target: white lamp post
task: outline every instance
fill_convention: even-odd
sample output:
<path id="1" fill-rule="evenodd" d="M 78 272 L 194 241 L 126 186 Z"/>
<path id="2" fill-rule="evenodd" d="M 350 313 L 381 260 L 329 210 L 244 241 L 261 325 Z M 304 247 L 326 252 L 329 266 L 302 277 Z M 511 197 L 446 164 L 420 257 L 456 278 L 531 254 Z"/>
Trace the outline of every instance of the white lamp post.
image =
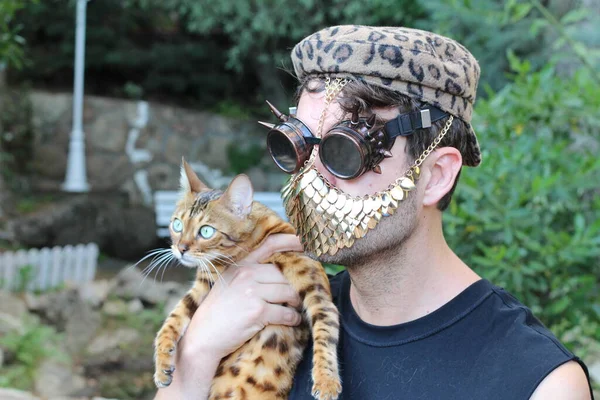
<path id="1" fill-rule="evenodd" d="M 62 187 L 64 191 L 73 192 L 86 192 L 90 189 L 86 179 L 86 167 L 85 154 L 84 133 L 82 127 L 83 93 L 84 75 L 85 39 L 86 19 L 86 12 L 87 0 L 77 0 L 76 25 L 75 62 L 73 107 L 73 122 L 69 145 L 69 151 L 68 155 L 66 177 Z"/>

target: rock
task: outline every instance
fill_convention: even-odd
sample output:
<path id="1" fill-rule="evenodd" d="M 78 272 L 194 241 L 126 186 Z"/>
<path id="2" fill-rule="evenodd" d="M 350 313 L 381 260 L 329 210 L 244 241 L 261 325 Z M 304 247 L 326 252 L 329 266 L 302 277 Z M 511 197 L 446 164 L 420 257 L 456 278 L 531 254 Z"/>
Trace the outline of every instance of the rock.
<path id="1" fill-rule="evenodd" d="M 75 395 L 86 388 L 86 381 L 83 377 L 73 373 L 71 370 L 71 365 L 60 362 L 53 359 L 46 359 L 38 368 L 35 380 L 35 390 L 40 396 L 45 397 L 70 396 Z"/>
<path id="2" fill-rule="evenodd" d="M 156 230 L 154 210 L 143 206 L 128 206 L 121 194 L 110 195 L 99 193 L 90 193 L 81 195 L 71 195 L 32 213 L 7 222 L 6 229 L 20 244 L 26 247 L 40 247 L 95 242 L 107 255 L 123 259 L 137 259 L 156 244 Z"/>
<path id="3" fill-rule="evenodd" d="M 108 243 L 103 250 L 108 254 L 117 258 L 130 260 L 139 258 L 150 249 L 154 247 L 157 241 L 156 230 L 155 214 L 153 209 L 143 206 L 131 206 L 123 209 L 113 210 L 110 216 L 111 220 L 111 235 L 108 239 Z"/>
<path id="4" fill-rule="evenodd" d="M 35 173 L 41 177 L 48 178 L 55 180 L 64 179 L 65 175 L 67 159 L 65 157 L 64 146 L 55 144 L 47 144 L 43 146 L 35 146 L 34 163 L 32 164 L 32 168 Z"/>
<path id="5" fill-rule="evenodd" d="M 142 303 L 139 299 L 132 299 L 127 305 L 127 309 L 130 314 L 136 314 L 142 311 L 143 311 L 144 307 Z"/>
<path id="6" fill-rule="evenodd" d="M 118 153 L 124 151 L 129 130 L 127 122 L 120 111 L 111 106 L 112 110 L 106 110 L 107 114 L 95 119 L 94 122 L 86 127 L 85 131 L 103 133 L 98 135 L 88 135 L 86 138 L 86 145 L 103 152 L 109 152 Z M 113 115 L 113 118 L 108 118 L 107 115 Z"/>
<path id="7" fill-rule="evenodd" d="M 40 315 L 51 324 L 55 326 L 57 330 L 65 332 L 67 346 L 67 350 L 73 354 L 84 348 L 87 344 L 95 335 L 100 325 L 101 319 L 99 312 L 92 309 L 91 305 L 82 299 L 77 288 L 72 288 L 60 292 L 48 294 L 48 307 Z"/>
<path id="8" fill-rule="evenodd" d="M 119 317 L 128 314 L 128 305 L 122 300 L 113 300 L 111 301 L 107 301 L 102 308 L 102 312 L 106 315 L 110 317 Z"/>
<path id="9" fill-rule="evenodd" d="M 9 332 L 17 332 L 21 333 L 25 331 L 25 328 L 22 322 L 22 320 L 15 317 L 9 314 L 4 313 L 0 312 L 0 336 Z"/>
<path id="10" fill-rule="evenodd" d="M 125 154 L 119 153 L 110 154 L 110 153 L 93 153 L 88 155 L 87 160 L 88 179 L 91 186 L 94 190 L 101 190 L 105 191 L 120 185 L 127 180 L 133 178 L 134 169 L 128 158 Z"/>
<path id="11" fill-rule="evenodd" d="M 27 307 L 24 301 L 8 292 L 0 289 L 0 313 L 8 314 L 19 319 L 23 318 L 28 312 Z"/>
<path id="12" fill-rule="evenodd" d="M 175 287 L 171 284 L 161 284 L 149 279 L 144 279 L 143 274 L 136 268 L 129 267 L 122 270 L 115 279 L 115 285 L 111 294 L 126 300 L 139 299 L 143 302 L 150 305 L 156 305 L 160 303 L 164 303 L 168 300 L 170 293 Z"/>
<path id="13" fill-rule="evenodd" d="M 87 352 L 92 355 L 105 354 L 121 347 L 121 346 L 136 342 L 140 336 L 136 330 L 131 328 L 122 328 L 111 332 L 103 332 L 93 340 L 87 348 Z"/>
<path id="14" fill-rule="evenodd" d="M 226 169 L 229 168 L 229 162 L 227 150 L 231 144 L 236 142 L 233 137 L 223 134 L 211 134 L 208 138 L 208 142 L 204 152 L 202 155 L 202 162 L 214 168 Z"/>
<path id="15" fill-rule="evenodd" d="M 114 331 L 103 332 L 92 341 L 86 350 L 85 364 L 86 368 L 91 369 L 101 367 L 106 364 L 124 363 L 130 359 L 131 355 L 127 353 L 127 349 L 140 342 L 140 335 L 135 329 L 129 328 L 121 328 Z M 148 348 L 151 349 L 151 344 L 148 344 Z"/>
<path id="16" fill-rule="evenodd" d="M 95 280 L 97 281 L 88 282 L 82 285 L 78 288 L 80 297 L 94 308 L 98 308 L 105 302 L 108 295 L 112 288 L 113 283 L 108 280 Z"/>
<path id="17" fill-rule="evenodd" d="M 36 295 L 27 291 L 24 295 L 24 300 L 27 307 L 29 311 L 36 312 L 41 312 L 47 308 L 48 304 L 48 295 Z"/>
<path id="18" fill-rule="evenodd" d="M 10 389 L 0 388 L 0 399 L 5 400 L 39 400 L 39 398 L 34 396 L 30 393 L 14 389 Z"/>
<path id="19" fill-rule="evenodd" d="M 71 397 L 63 396 L 60 396 L 56 397 L 52 397 L 47 400 L 88 400 L 88 398 L 86 397 Z"/>
<path id="20" fill-rule="evenodd" d="M 155 190 L 172 190 L 174 186 L 172 182 L 178 182 L 180 174 L 178 164 L 158 163 L 152 163 L 148 168 L 148 180 L 151 187 Z"/>

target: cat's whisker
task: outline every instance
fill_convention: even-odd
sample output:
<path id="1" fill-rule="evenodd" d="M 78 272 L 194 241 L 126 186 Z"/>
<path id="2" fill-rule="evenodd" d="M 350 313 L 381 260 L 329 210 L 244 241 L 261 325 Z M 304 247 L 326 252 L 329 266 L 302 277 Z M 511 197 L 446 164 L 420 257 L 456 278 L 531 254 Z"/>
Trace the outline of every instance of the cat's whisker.
<path id="1" fill-rule="evenodd" d="M 172 252 L 168 252 L 154 258 L 150 264 L 149 265 L 144 271 L 148 270 L 143 279 L 139 286 L 141 286 L 145 280 L 150 274 L 152 271 L 158 268 L 157 273 L 165 262 L 169 262 L 173 260 L 173 256 Z M 156 274 L 155 276 L 155 283 L 156 281 Z"/>
<path id="2" fill-rule="evenodd" d="M 137 262 L 134 264 L 128 267 L 127 269 L 131 269 L 136 267 L 143 261 L 149 258 L 154 256 L 155 257 L 161 254 L 168 253 L 166 252 L 171 252 L 171 250 L 167 248 L 168 249 L 159 248 L 161 249 L 155 249 L 151 251 Z"/>
<path id="3" fill-rule="evenodd" d="M 216 252 L 212 253 L 211 252 L 211 256 L 216 257 L 214 258 L 220 261 L 226 261 L 231 264 L 237 265 L 235 261 L 231 256 Z"/>
<path id="4" fill-rule="evenodd" d="M 164 278 L 164 274 L 166 270 L 170 265 L 174 258 L 175 257 L 171 254 L 170 256 L 165 259 L 162 263 L 161 268 L 162 269 L 161 278 L 160 282 L 162 283 Z"/>
<path id="5" fill-rule="evenodd" d="M 171 251 L 169 250 L 167 251 L 159 252 L 156 254 L 154 256 L 150 262 L 148 266 L 147 266 L 141 271 L 144 272 L 149 268 L 150 268 L 155 265 L 158 261 L 159 260 L 171 253 Z"/>
<path id="6" fill-rule="evenodd" d="M 210 280 L 211 284 L 211 286 L 214 285 L 215 281 L 211 270 L 210 269 L 202 259 L 200 259 L 198 260 L 203 270 L 208 276 Z"/>
<path id="7" fill-rule="evenodd" d="M 207 274 L 211 284 L 211 286 L 213 286 L 215 282 L 215 279 L 213 274 L 210 268 L 207 264 L 204 259 L 199 259 L 198 261 L 201 266 L 203 271 Z"/>
<path id="8" fill-rule="evenodd" d="M 237 268 L 239 268 L 239 265 L 232 258 L 226 257 L 215 256 L 215 260 L 221 262 L 227 266 L 233 266 Z"/>
<path id="9" fill-rule="evenodd" d="M 207 259 L 205 260 L 212 266 L 216 273 L 219 280 L 224 284 L 222 285 L 226 285 L 226 283 L 223 277 L 219 271 L 218 271 L 217 267 L 213 264 L 211 260 Z"/>
<path id="10" fill-rule="evenodd" d="M 247 254 L 249 254 L 249 251 L 238 245 L 234 243 L 233 244 L 234 246 L 240 249 L 246 253 Z"/>

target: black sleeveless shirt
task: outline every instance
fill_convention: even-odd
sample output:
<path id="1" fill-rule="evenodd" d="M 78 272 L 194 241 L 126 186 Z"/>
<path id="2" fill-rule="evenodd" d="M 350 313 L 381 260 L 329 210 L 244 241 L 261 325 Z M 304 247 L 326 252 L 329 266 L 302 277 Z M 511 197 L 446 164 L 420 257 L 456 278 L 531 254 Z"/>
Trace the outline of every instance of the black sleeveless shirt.
<path id="1" fill-rule="evenodd" d="M 568 351 L 532 313 L 509 293 L 485 280 L 477 281 L 441 308 L 417 320 L 394 326 L 379 327 L 363 322 L 356 313 L 350 301 L 350 277 L 345 271 L 331 278 L 332 293 L 340 314 L 341 329 L 338 351 L 343 389 L 339 400 L 375 400 L 506 399 L 514 400 L 529 399 L 540 382 L 555 368 L 571 360 L 579 362 L 590 379 L 587 369 L 581 360 Z M 289 400 L 312 400 L 311 391 L 312 346 L 309 345 L 298 368 Z"/>

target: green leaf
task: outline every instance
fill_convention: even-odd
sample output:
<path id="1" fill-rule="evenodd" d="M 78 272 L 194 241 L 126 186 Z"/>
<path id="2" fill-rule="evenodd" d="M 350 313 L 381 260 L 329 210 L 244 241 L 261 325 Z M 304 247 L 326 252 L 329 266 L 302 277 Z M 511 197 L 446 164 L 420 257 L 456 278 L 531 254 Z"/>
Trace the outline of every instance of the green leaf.
<path id="1" fill-rule="evenodd" d="M 584 20 L 590 16 L 590 10 L 586 8 L 578 8 L 568 11 L 560 20 L 560 22 L 565 25 L 572 24 Z"/>

